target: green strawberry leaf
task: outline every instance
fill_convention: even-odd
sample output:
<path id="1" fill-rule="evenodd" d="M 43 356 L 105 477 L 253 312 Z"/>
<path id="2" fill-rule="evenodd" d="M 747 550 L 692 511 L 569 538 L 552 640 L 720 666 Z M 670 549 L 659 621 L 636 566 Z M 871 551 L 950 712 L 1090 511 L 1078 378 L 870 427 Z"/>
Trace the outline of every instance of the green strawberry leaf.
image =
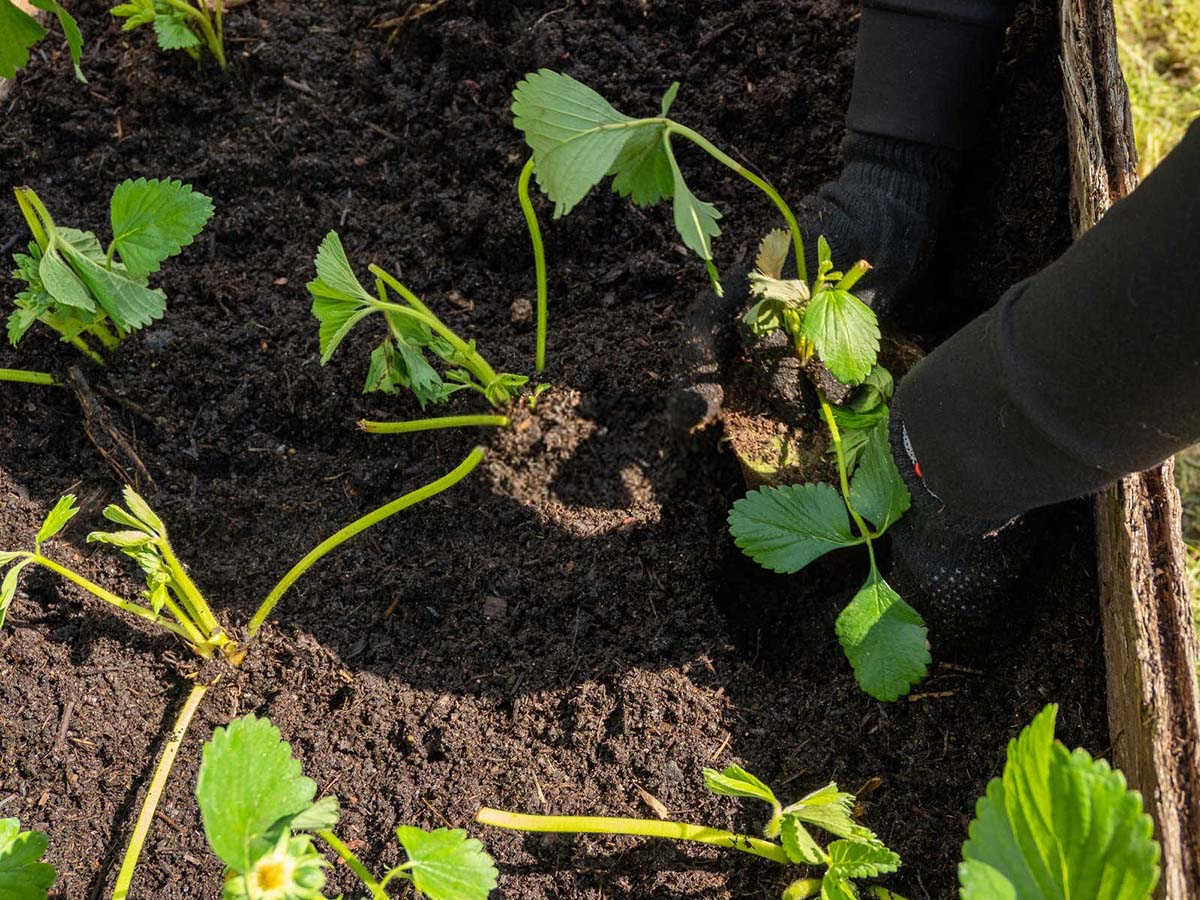
<path id="1" fill-rule="evenodd" d="M 835 782 L 812 792 L 784 809 L 784 814 L 816 826 L 837 836 L 851 840 L 874 841 L 875 837 L 870 830 L 853 821 L 852 814 L 855 798 L 853 794 L 840 792 Z"/>
<path id="2" fill-rule="evenodd" d="M 491 858 L 477 839 L 469 838 L 463 829 L 438 828 L 429 833 L 413 826 L 398 826 L 395 832 L 409 859 L 402 872 L 409 876 L 417 890 L 432 900 L 485 900 L 497 884 L 498 872 Z"/>
<path id="3" fill-rule="evenodd" d="M 153 25 L 159 48 L 163 50 L 186 50 L 198 46 L 201 42 L 200 36 L 191 28 L 189 18 L 178 10 L 172 9 L 167 12 L 157 12 L 153 21 Z"/>
<path id="4" fill-rule="evenodd" d="M 900 518 L 910 507 L 911 497 L 893 459 L 890 446 L 887 418 L 880 418 L 867 433 L 867 439 L 851 482 L 851 506 L 874 525 L 877 533 L 881 533 Z"/>
<path id="5" fill-rule="evenodd" d="M 624 145 L 608 173 L 614 176 L 612 186 L 614 191 L 623 197 L 627 197 L 639 206 L 651 206 L 664 199 L 672 197 L 675 189 L 675 179 L 671 159 L 662 140 L 664 130 L 661 126 L 632 129 Z"/>
<path id="6" fill-rule="evenodd" d="M 139 179 L 124 181 L 115 188 L 111 200 L 111 220 L 114 246 L 128 274 L 132 276 L 147 275 L 157 271 L 164 260 L 181 252 L 202 230 L 213 214 L 213 204 L 209 197 L 176 180 Z"/>
<path id="7" fill-rule="evenodd" d="M 927 648 L 927 630 L 919 614 L 900 597 L 873 569 L 868 580 L 837 618 L 835 629 L 845 653 L 853 668 L 857 682 L 864 691 L 879 700 L 894 701 L 925 677 L 931 657 Z"/>
<path id="8" fill-rule="evenodd" d="M 820 893 L 821 900 L 859 900 L 859 895 L 856 888 L 851 882 L 837 875 L 831 871 L 827 871 L 822 879 Z"/>
<path id="9" fill-rule="evenodd" d="M 375 299 L 362 285 L 355 275 L 346 255 L 344 248 L 336 231 L 330 230 L 319 245 L 314 262 L 318 277 L 313 281 L 308 283 L 307 288 L 313 296 L 358 303 L 364 300 L 371 301 Z"/>
<path id="10" fill-rule="evenodd" d="M 310 831 L 329 828 L 336 824 L 339 819 L 339 804 L 336 796 L 327 796 L 318 800 L 310 807 L 293 818 L 290 823 L 290 828 L 294 831 Z"/>
<path id="11" fill-rule="evenodd" d="M 862 539 L 851 534 L 849 515 L 840 495 L 832 486 L 823 483 L 762 488 L 751 492 L 733 505 L 728 518 L 730 529 L 737 546 L 762 566 L 778 573 L 794 573 L 828 551 L 861 543 Z"/>
<path id="12" fill-rule="evenodd" d="M 856 385 L 863 381 L 874 367 L 879 348 L 880 332 L 875 313 L 868 306 L 848 292 L 830 288 L 816 292 L 810 301 L 804 318 L 803 333 L 813 344 L 821 359 L 837 379 L 845 384 Z"/>
<path id="13" fill-rule="evenodd" d="M 110 14 L 116 17 L 127 19 L 122 27 L 122 31 L 128 31 L 141 25 L 152 23 L 155 17 L 154 0 L 133 0 L 117 5 L 110 10 Z"/>
<path id="14" fill-rule="evenodd" d="M 96 305 L 87 288 L 66 262 L 56 247 L 52 244 L 41 258 L 38 272 L 41 283 L 55 302 L 90 312 L 96 311 Z"/>
<path id="15" fill-rule="evenodd" d="M 7 900 L 46 900 L 49 890 L 54 884 L 56 873 L 52 866 L 40 861 L 48 846 L 48 838 L 45 833 L 36 831 L 21 832 L 18 820 L 14 818 L 0 819 L 0 896 Z"/>
<path id="16" fill-rule="evenodd" d="M 148 288 L 137 279 L 116 268 L 109 270 L 76 247 L 68 243 L 58 243 L 64 257 L 72 269 L 99 305 L 118 327 L 126 331 L 136 330 L 162 317 L 166 308 L 166 296 L 161 290 Z"/>
<path id="17" fill-rule="evenodd" d="M 58 534 L 78 511 L 75 495 L 71 494 L 62 495 L 48 514 L 35 537 L 35 546 L 39 551 L 41 544 Z"/>
<path id="18" fill-rule="evenodd" d="M 705 261 L 713 261 L 711 238 L 721 234 L 716 222 L 722 216 L 713 204 L 699 200 L 692 194 L 685 181 L 670 146 L 668 135 L 664 134 L 662 138 L 674 180 L 674 200 L 673 213 L 675 226 L 685 244 Z"/>
<path id="19" fill-rule="evenodd" d="M 555 204 L 555 218 L 565 215 L 609 172 L 635 128 L 611 128 L 634 120 L 616 111 L 600 94 L 571 77 L 543 68 L 519 81 L 514 91 L 512 109 L 515 127 L 522 131 L 533 153 L 535 176 L 539 185 Z M 661 132 L 661 126 L 651 125 L 648 130 Z"/>
<path id="20" fill-rule="evenodd" d="M 24 67 L 28 62 L 30 48 L 44 38 L 48 32 L 34 18 L 14 5 L 10 0 L 0 0 L 0 77 L 11 79 L 15 77 L 16 71 Z"/>
<path id="21" fill-rule="evenodd" d="M 1123 775 L 1079 748 L 1072 753 L 1052 738 L 1057 707 L 1049 704 L 1010 745 L 1003 775 L 988 784 L 986 795 L 978 801 L 959 871 L 963 900 L 981 900 L 1007 896 L 1025 898 L 1089 897 L 1098 900 L 1140 900 L 1150 896 L 1159 877 L 1159 846 L 1152 837 L 1153 822 L 1143 811 L 1141 795 L 1128 789 Z"/>
<path id="22" fill-rule="evenodd" d="M 809 865 L 820 865 L 826 862 L 826 854 L 796 816 L 784 813 L 781 818 L 781 827 L 780 840 L 787 856 L 793 863 Z"/>
<path id="23" fill-rule="evenodd" d="M 166 537 L 166 526 L 160 517 L 154 512 L 146 501 L 130 486 L 126 485 L 123 489 L 122 496 L 129 511 L 141 524 L 136 526 L 162 537 Z"/>
<path id="24" fill-rule="evenodd" d="M 0 627 L 2 627 L 7 610 L 15 596 L 20 573 L 24 568 L 33 562 L 32 557 L 26 557 L 9 568 L 0 584 Z"/>
<path id="25" fill-rule="evenodd" d="M 204 745 L 196 793 L 206 836 L 213 851 L 233 872 L 246 873 L 258 858 L 271 850 L 281 825 L 312 808 L 317 784 L 301 774 L 301 763 L 292 757 L 290 745 L 282 741 L 280 733 L 270 721 L 250 714 L 214 731 L 211 739 Z"/>
<path id="26" fill-rule="evenodd" d="M 827 849 L 829 856 L 829 873 L 839 878 L 850 879 L 872 877 L 896 871 L 901 863 L 900 857 L 878 841 L 866 842 L 851 840 L 839 840 L 831 843 Z"/>
<path id="27" fill-rule="evenodd" d="M 755 776 L 738 766 L 732 764 L 719 772 L 710 768 L 703 769 L 703 775 L 706 786 L 712 793 L 723 796 L 758 799 L 772 806 L 778 812 L 780 804 L 770 787 Z"/>

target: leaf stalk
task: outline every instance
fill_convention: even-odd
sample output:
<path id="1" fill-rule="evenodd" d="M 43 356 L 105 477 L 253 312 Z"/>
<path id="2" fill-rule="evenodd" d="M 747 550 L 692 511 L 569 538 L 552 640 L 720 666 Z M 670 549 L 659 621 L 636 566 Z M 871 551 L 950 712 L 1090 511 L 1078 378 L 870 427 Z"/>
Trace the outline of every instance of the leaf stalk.
<path id="1" fill-rule="evenodd" d="M 6 381 L 48 386 L 62 386 L 60 382 L 49 373 L 27 370 L 0 368 L 0 381 Z"/>
<path id="2" fill-rule="evenodd" d="M 507 427 L 510 423 L 509 417 L 501 415 L 460 415 L 394 422 L 389 422 L 360 419 L 356 425 L 365 432 L 375 434 L 398 434 L 450 428 L 481 426 Z"/>
<path id="3" fill-rule="evenodd" d="M 330 846 L 337 855 L 360 880 L 367 889 L 371 891 L 372 900 L 389 900 L 388 896 L 382 885 L 375 879 L 349 847 L 336 836 L 329 828 L 316 830 L 314 833 Z"/>
<path id="4" fill-rule="evenodd" d="M 535 368 L 539 374 L 545 369 L 548 305 L 548 288 L 547 267 L 542 236 L 537 217 L 531 199 L 529 186 L 531 177 L 534 171 L 534 161 L 532 157 L 525 164 L 519 177 L 517 189 L 519 202 L 527 225 L 535 261 L 537 299 L 536 304 L 536 335 Z"/>

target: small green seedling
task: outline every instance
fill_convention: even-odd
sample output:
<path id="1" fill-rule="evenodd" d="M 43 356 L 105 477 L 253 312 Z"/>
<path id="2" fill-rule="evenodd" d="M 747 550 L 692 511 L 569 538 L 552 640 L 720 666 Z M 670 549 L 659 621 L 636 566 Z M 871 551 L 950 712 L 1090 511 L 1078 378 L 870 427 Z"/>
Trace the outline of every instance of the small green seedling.
<path id="1" fill-rule="evenodd" d="M 206 45 L 223 71 L 227 68 L 223 37 L 223 16 L 225 0 L 199 0 L 194 4 L 181 0 L 130 0 L 110 9 L 111 15 L 125 19 L 122 30 L 127 31 L 146 24 L 153 25 L 159 48 L 163 50 L 182 50 L 195 60 L 199 61 L 202 46 Z"/>
<path id="2" fill-rule="evenodd" d="M 337 797 L 327 796 L 315 801 L 317 783 L 301 774 L 301 763 L 292 756 L 290 745 L 282 740 L 279 730 L 268 720 L 250 714 L 216 730 L 204 746 L 196 793 L 206 836 L 212 850 L 226 866 L 221 900 L 324 900 L 325 869 L 332 864 L 314 847 L 313 836 L 325 843 L 361 881 L 373 900 L 386 900 L 406 882 L 430 900 L 485 900 L 497 883 L 498 871 L 480 842 L 459 829 L 439 828 L 431 832 L 410 826 L 399 826 L 395 833 L 408 859 L 377 879 L 332 830 L 339 817 Z"/>
<path id="3" fill-rule="evenodd" d="M 484 449 L 476 446 L 451 472 L 370 512 L 336 532 L 302 557 L 269 592 L 247 624 L 245 642 L 235 641 L 217 621 L 209 605 L 176 556 L 168 539 L 165 524 L 141 497 L 128 486 L 124 491 L 125 508 L 110 504 L 103 512 L 106 518 L 124 527 L 119 531 L 90 533 L 87 540 L 112 545 L 136 561 L 146 577 L 146 589 L 138 602 L 126 600 L 45 555 L 42 545 L 58 536 L 78 511 L 73 494 L 63 496 L 49 513 L 34 538 L 34 551 L 0 551 L 0 589 L 0 624 L 14 599 L 21 571 L 33 564 L 50 570 L 108 604 L 176 635 L 200 658 L 212 658 L 217 650 L 232 667 L 242 664 L 251 642 L 286 591 L 321 558 L 368 528 L 459 483 L 482 461 Z M 111 900 L 125 900 L 159 800 L 194 713 L 214 681 L 196 681 L 179 713 L 149 785 L 115 883 Z M 265 896 L 282 899 L 283 894 Z"/>
<path id="4" fill-rule="evenodd" d="M 776 230 L 761 241 L 750 290 L 758 299 L 745 314 L 744 323 L 759 335 L 783 329 L 803 362 L 816 355 L 841 383 L 858 387 L 850 403 L 836 409 L 818 388 L 820 404 L 838 466 L 840 493 L 827 483 L 758 488 L 734 504 L 728 519 L 736 544 L 755 561 L 777 573 L 794 573 L 831 550 L 863 544 L 868 552 L 869 570 L 865 583 L 837 619 L 836 632 L 862 689 L 880 700 L 896 700 L 925 676 L 930 659 L 925 625 L 918 613 L 891 588 L 877 570 L 873 544 L 908 509 L 911 499 L 890 454 L 887 402 L 892 392 L 892 376 L 876 363 L 880 333 L 874 312 L 849 292 L 868 267 L 862 261 L 844 273 L 834 270 L 828 242 L 818 239 L 818 270 L 811 284 L 803 278 L 783 279 L 783 270 L 790 248 L 788 233 Z"/>
<path id="5" fill-rule="evenodd" d="M 1097 900 L 1143 900 L 1151 896 L 1160 874 L 1160 847 L 1153 837 L 1153 821 L 1143 811 L 1141 794 L 1128 789 L 1123 775 L 1079 748 L 1072 752 L 1053 738 L 1057 706 L 1051 703 L 1009 745 L 1003 775 L 990 781 L 985 796 L 978 800 L 958 871 L 962 900 L 1093 898 Z"/>
<path id="6" fill-rule="evenodd" d="M 16 818 L 0 819 L 0 896 L 7 900 L 45 900 L 56 878 L 56 872 L 52 866 L 41 861 L 49 843 L 46 833 L 35 831 L 21 831 L 19 822 Z"/>
<path id="7" fill-rule="evenodd" d="M 873 877 L 897 871 L 902 861 L 868 829 L 853 820 L 854 795 L 839 791 L 833 782 L 784 807 L 771 789 L 758 778 L 733 764 L 722 771 L 704 769 L 706 787 L 717 795 L 761 800 L 773 810 L 760 838 L 685 822 L 585 816 L 548 816 L 511 813 L 489 808 L 480 809 L 475 820 L 482 824 L 525 831 L 583 834 L 615 834 L 664 838 L 701 843 L 732 849 L 788 865 L 824 867 L 824 873 L 820 878 L 802 877 L 792 882 L 783 893 L 782 900 L 801 900 L 817 896 L 834 900 L 848 900 L 860 896 L 853 880 Z M 867 894 L 882 900 L 904 900 L 882 887 L 870 887 Z M 823 848 L 809 829 L 814 826 L 836 837 Z"/>
<path id="8" fill-rule="evenodd" d="M 27 285 L 15 298 L 15 309 L 7 319 L 7 337 L 14 348 L 35 322 L 51 328 L 96 363 L 104 363 L 100 352 L 113 350 L 127 334 L 163 317 L 168 299 L 162 290 L 149 288 L 148 279 L 164 262 L 190 244 L 214 213 L 210 198 L 177 181 L 140 178 L 123 182 L 114 189 L 110 205 L 113 238 L 105 250 L 94 233 L 57 225 L 36 193 L 28 187 L 15 188 L 16 199 L 33 237 L 28 254 L 14 253 L 14 276 Z M 0 370 L 0 380 L 20 380 L 53 385 L 53 377 L 44 373 L 23 373 L 19 370 Z"/>
<path id="9" fill-rule="evenodd" d="M 767 182 L 737 162 L 697 132 L 667 117 L 680 85 L 674 82 L 662 98 L 659 116 L 634 119 L 619 112 L 597 92 L 569 76 L 546 69 L 527 74 L 513 92 L 514 125 L 523 132 L 532 153 L 518 183 L 518 192 L 533 241 L 538 280 L 536 371 L 544 368 L 546 324 L 546 282 L 544 252 L 528 190 L 530 174 L 555 205 L 554 218 L 566 215 L 596 185 L 611 174 L 613 190 L 641 207 L 672 199 L 675 226 L 683 242 L 704 261 L 715 291 L 722 292 L 713 254 L 712 239 L 721 233 L 717 221 L 722 216 L 713 204 L 698 199 L 686 183 L 671 140 L 676 137 L 690 141 L 766 194 L 784 217 L 793 236 L 803 280 L 803 242 L 794 216 L 777 191 Z"/>
<path id="10" fill-rule="evenodd" d="M 495 371 L 477 350 L 474 341 L 465 342 L 403 284 L 379 266 L 372 264 L 368 269 L 375 277 L 375 295 L 365 289 L 355 275 L 336 232 L 330 231 L 321 242 L 314 261 L 318 277 L 306 285 L 313 298 L 312 313 L 320 322 L 319 337 L 322 365 L 326 364 L 342 341 L 360 321 L 375 313 L 382 315 L 388 332 L 372 353 L 363 390 L 396 393 L 401 387 L 411 391 L 421 406 L 443 403 L 460 390 L 473 390 L 484 396 L 493 407 L 502 410 L 510 404 L 528 377 Z M 406 423 L 362 423 L 364 429 L 375 433 L 411 431 L 458 425 L 507 425 L 507 418 L 502 416 L 479 417 L 446 417 Z M 430 362 L 427 353 L 443 361 L 446 366 L 441 374 Z M 402 299 L 403 304 L 389 300 L 389 289 Z"/>
<path id="11" fill-rule="evenodd" d="M 17 71 L 28 63 L 30 49 L 47 35 L 46 29 L 32 16 L 18 7 L 10 0 L 0 0 L 0 77 L 12 79 Z M 53 13 L 57 18 L 66 38 L 76 77 L 83 84 L 87 81 L 80 67 L 82 47 L 82 35 L 74 18 L 55 0 L 29 0 L 30 5 L 37 9 Z"/>

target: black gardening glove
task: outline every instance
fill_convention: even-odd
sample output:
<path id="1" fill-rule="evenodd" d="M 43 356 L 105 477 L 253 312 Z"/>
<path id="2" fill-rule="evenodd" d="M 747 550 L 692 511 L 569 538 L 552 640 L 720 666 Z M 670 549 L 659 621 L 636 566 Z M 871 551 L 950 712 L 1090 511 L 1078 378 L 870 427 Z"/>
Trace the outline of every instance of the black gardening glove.
<path id="1" fill-rule="evenodd" d="M 1035 549 L 1036 537 L 1028 523 L 1020 517 L 1005 521 L 985 521 L 950 510 L 927 487 L 898 411 L 891 409 L 890 435 L 893 458 L 912 496 L 909 511 L 887 531 L 892 541 L 890 584 L 925 618 L 934 652 L 941 657 L 977 654 L 991 647 L 1005 645 L 1005 637 L 1019 637 L 1016 618 L 1020 611 L 1012 607 L 1011 597 Z"/>
<path id="2" fill-rule="evenodd" d="M 958 151 L 910 141 L 849 131 L 843 145 L 843 171 L 838 179 L 825 184 L 800 202 L 797 214 L 805 244 L 806 265 L 810 276 L 816 270 L 816 238 L 822 234 L 830 244 L 835 269 L 844 270 L 864 258 L 873 268 L 855 287 L 855 294 L 884 318 L 899 305 L 929 265 L 938 224 L 948 203 L 962 154 Z"/>

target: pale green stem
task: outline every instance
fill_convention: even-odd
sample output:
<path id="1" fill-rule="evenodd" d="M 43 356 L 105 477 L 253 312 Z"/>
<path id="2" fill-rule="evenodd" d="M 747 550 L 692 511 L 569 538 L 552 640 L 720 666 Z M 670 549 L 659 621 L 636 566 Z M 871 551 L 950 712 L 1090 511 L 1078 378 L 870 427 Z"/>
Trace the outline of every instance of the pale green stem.
<path id="1" fill-rule="evenodd" d="M 822 414 L 830 431 L 832 441 L 834 446 L 839 475 L 841 492 L 847 509 L 849 513 L 864 539 L 868 550 L 872 572 L 876 567 L 872 541 L 872 533 L 865 522 L 851 504 L 851 498 L 845 458 L 840 433 L 830 405 L 824 395 L 818 392 Z"/>
<path id="2" fill-rule="evenodd" d="M 105 365 L 104 359 L 77 335 L 68 339 L 73 346 L 86 356 L 101 366 Z"/>
<path id="3" fill-rule="evenodd" d="M 173 579 L 182 592 L 183 605 L 195 623 L 204 633 L 206 638 L 211 639 L 222 630 L 205 599 L 180 562 L 171 547 L 168 539 L 165 534 L 156 543 L 172 575 Z"/>
<path id="4" fill-rule="evenodd" d="M 416 309 L 389 302 L 382 302 L 370 297 L 370 302 L 375 308 L 391 311 L 423 323 L 435 331 L 449 342 L 463 357 L 463 363 L 480 381 L 485 388 L 497 378 L 497 374 L 478 352 L 473 349 L 435 315 L 431 313 L 423 314 Z"/>
<path id="5" fill-rule="evenodd" d="M 368 266 L 369 271 L 399 294 L 413 309 L 433 319 L 437 318 L 436 314 L 412 291 L 405 285 L 385 270 L 373 263 Z M 382 301 L 386 302 L 386 297 L 381 297 Z"/>
<path id="6" fill-rule="evenodd" d="M 872 267 L 866 260 L 858 260 L 833 287 L 837 290 L 846 291 L 850 291 L 853 287 Z"/>
<path id="7" fill-rule="evenodd" d="M 123 599 L 66 567 L 36 552 L 33 556 L 34 562 L 52 571 L 102 600 L 120 609 L 174 633 L 192 645 L 202 645 L 205 637 L 188 621 L 181 621 L 178 625 L 156 614 L 151 610 Z"/>
<path id="8" fill-rule="evenodd" d="M 185 735 L 198 705 L 209 688 L 210 684 L 196 684 L 192 688 L 176 720 L 149 787 L 124 856 L 112 895 L 112 900 L 125 900 L 143 846 L 168 777 Z"/>
<path id="9" fill-rule="evenodd" d="M 545 368 L 548 304 L 548 284 L 545 251 L 541 231 L 529 192 L 530 179 L 534 171 L 534 162 L 531 156 L 522 169 L 518 182 L 518 198 L 528 227 L 535 263 L 537 299 L 536 312 L 536 338 L 535 367 L 537 372 L 542 372 Z"/>
<path id="10" fill-rule="evenodd" d="M 49 373 L 25 370 L 0 368 L 0 381 L 8 381 L 47 386 L 61 386 L 59 382 Z"/>
<path id="11" fill-rule="evenodd" d="M 89 333 L 94 335 L 109 352 L 114 349 L 119 345 L 120 339 L 109 330 L 102 320 L 94 324 L 87 329 Z"/>
<path id="12" fill-rule="evenodd" d="M 683 822 L 585 816 L 548 816 L 513 813 L 484 807 L 480 810 L 475 820 L 481 824 L 524 831 L 566 833 L 611 834 L 665 838 L 707 844 L 736 850 L 787 865 L 791 863 L 781 846 L 764 840 L 723 830 Z"/>
<path id="13" fill-rule="evenodd" d="M 687 127 L 668 119 L 661 119 L 669 131 L 679 134 L 699 146 L 715 159 L 753 184 L 769 197 L 785 219 L 792 235 L 796 259 L 798 278 L 803 281 L 808 281 L 804 253 L 803 239 L 797 222 L 791 210 L 778 192 L 766 181 L 723 152 L 702 135 Z"/>
<path id="14" fill-rule="evenodd" d="M 458 415 L 397 422 L 388 422 L 368 420 L 361 420 L 357 423 L 359 428 L 367 433 L 380 434 L 397 434 L 458 427 L 486 426 L 507 427 L 510 421 L 507 416 L 497 415 Z"/>
<path id="15" fill-rule="evenodd" d="M 372 900 L 388 900 L 388 896 L 381 885 L 370 873 L 352 851 L 329 829 L 317 829 L 315 834 L 327 843 L 372 894 Z"/>
<path id="16" fill-rule="evenodd" d="M 443 491 L 460 481 L 476 467 L 483 458 L 485 451 L 483 447 L 475 447 L 457 467 L 445 475 L 361 517 L 332 535 L 307 554 L 273 587 L 248 624 L 247 631 L 249 637 L 253 638 L 282 596 L 299 577 L 321 558 L 340 545 L 370 527 L 401 511 Z"/>

